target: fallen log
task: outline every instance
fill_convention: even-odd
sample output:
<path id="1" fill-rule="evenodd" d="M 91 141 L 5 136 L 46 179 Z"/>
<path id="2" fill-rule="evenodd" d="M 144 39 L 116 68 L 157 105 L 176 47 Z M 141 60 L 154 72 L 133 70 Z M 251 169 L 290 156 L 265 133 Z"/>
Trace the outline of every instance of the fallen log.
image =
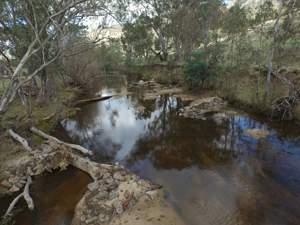
<path id="1" fill-rule="evenodd" d="M 13 129 L 9 129 L 8 132 L 13 139 L 21 144 L 26 150 L 27 151 L 31 152 L 32 150 L 32 149 L 29 145 L 26 139 L 23 138 L 12 130 Z"/>
<path id="2" fill-rule="evenodd" d="M 29 209 L 32 210 L 34 210 L 34 204 L 33 200 L 30 195 L 29 190 L 29 188 L 32 182 L 32 180 L 30 176 L 29 177 L 28 175 L 26 184 L 24 188 L 24 191 L 20 194 L 12 201 L 7 210 L 4 216 L 4 218 L 11 216 L 11 213 L 14 208 L 20 199 L 23 197 L 27 204 Z"/>
<path id="3" fill-rule="evenodd" d="M 78 100 L 75 104 L 75 106 L 78 106 L 79 105 L 91 103 L 99 101 L 104 101 L 110 99 L 116 95 L 113 95 L 111 96 L 97 97 L 93 98 Z"/>
<path id="4" fill-rule="evenodd" d="M 35 134 L 43 138 L 48 140 L 53 141 L 66 146 L 71 148 L 75 150 L 77 150 L 86 155 L 93 155 L 92 151 L 89 150 L 79 145 L 67 143 L 60 140 L 52 136 L 47 134 L 40 130 L 34 127 L 31 127 L 30 130 Z"/>
<path id="5" fill-rule="evenodd" d="M 31 177 L 42 174 L 43 172 L 61 168 L 66 168 L 65 166 L 71 165 L 85 172 L 91 176 L 94 181 L 87 186 L 86 192 L 76 207 L 71 225 L 91 225 L 108 224 L 117 215 L 121 215 L 127 210 L 135 205 L 139 201 L 149 201 L 157 196 L 159 187 L 148 181 L 143 180 L 121 167 L 116 165 L 99 164 L 81 156 L 75 152 L 71 151 L 71 147 L 58 139 L 47 134 L 33 127 L 30 131 L 45 138 L 48 141 L 34 149 L 30 155 L 31 160 L 20 163 L 15 170 L 10 172 L 13 184 L 18 183 L 27 177 L 27 181 L 23 192 L 14 199 L 7 210 L 6 216 L 11 215 L 12 211 L 20 199 L 24 197 L 29 209 L 33 210 L 34 206 L 33 201 L 29 194 L 29 187 L 31 183 Z"/>

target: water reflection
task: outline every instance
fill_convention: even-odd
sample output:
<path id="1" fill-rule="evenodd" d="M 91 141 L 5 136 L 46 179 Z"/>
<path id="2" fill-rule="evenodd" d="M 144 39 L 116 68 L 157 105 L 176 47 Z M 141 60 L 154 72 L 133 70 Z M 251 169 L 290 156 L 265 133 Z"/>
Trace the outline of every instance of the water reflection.
<path id="1" fill-rule="evenodd" d="M 253 225 L 300 224 L 300 201 L 299 197 L 300 189 L 300 143 L 295 132 L 286 132 L 289 127 L 283 127 L 271 130 L 270 126 L 246 115 L 240 115 L 228 116 L 221 120 L 217 120 L 212 116 L 209 120 L 201 121 L 179 118 L 176 111 L 183 103 L 174 97 L 162 96 L 153 101 L 143 101 L 135 95 L 128 96 L 122 95 L 103 102 L 85 106 L 75 119 L 62 121 L 62 125 L 73 140 L 96 151 L 96 161 L 118 161 L 141 176 L 162 184 L 167 192 L 166 198 L 171 202 L 188 224 L 192 225 L 207 224 L 217 225 L 230 224 Z M 244 130 L 254 128 L 268 129 L 271 133 L 266 138 L 256 139 L 246 134 Z M 121 88 L 113 88 L 106 86 L 98 89 L 101 94 L 116 94 L 127 91 Z"/>

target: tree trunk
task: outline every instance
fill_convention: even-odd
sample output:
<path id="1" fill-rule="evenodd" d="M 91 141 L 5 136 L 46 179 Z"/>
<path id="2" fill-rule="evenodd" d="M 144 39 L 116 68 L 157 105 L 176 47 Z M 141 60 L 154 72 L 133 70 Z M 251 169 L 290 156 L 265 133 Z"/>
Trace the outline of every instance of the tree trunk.
<path id="1" fill-rule="evenodd" d="M 1 113 L 7 110 L 8 104 L 12 102 L 14 99 L 17 93 L 17 88 L 19 84 L 18 80 L 17 79 L 13 79 L 10 83 L 8 87 L 5 91 L 1 98 L 0 103 L 0 113 Z"/>
<path id="2" fill-rule="evenodd" d="M 273 38 L 268 58 L 268 68 L 267 77 L 265 85 L 265 99 L 266 101 L 269 96 L 271 80 L 271 76 L 273 71 L 273 62 L 274 54 L 276 46 L 280 28 L 280 19 L 282 14 L 283 6 L 282 1 L 280 0 L 279 3 L 279 10 L 274 26 Z"/>

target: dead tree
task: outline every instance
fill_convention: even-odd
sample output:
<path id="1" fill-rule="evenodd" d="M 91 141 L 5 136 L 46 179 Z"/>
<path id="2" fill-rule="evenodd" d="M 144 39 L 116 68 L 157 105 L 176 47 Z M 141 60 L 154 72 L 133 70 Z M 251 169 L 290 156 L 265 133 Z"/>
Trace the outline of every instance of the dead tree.
<path id="1" fill-rule="evenodd" d="M 284 96 L 277 99 L 272 102 L 272 118 L 276 118 L 282 120 L 289 120 L 293 119 L 294 115 L 293 114 L 294 108 L 300 100 L 300 90 L 296 88 L 296 87 L 293 82 L 292 82 L 278 72 L 275 71 L 271 74 L 289 88 L 289 94 L 288 96 Z"/>

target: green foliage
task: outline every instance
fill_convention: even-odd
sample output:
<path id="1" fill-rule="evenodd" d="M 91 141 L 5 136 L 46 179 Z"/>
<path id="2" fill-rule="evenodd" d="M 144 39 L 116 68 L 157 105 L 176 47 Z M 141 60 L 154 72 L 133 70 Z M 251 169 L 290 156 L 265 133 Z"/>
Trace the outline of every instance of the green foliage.
<path id="1" fill-rule="evenodd" d="M 223 28 L 224 32 L 231 36 L 235 36 L 239 34 L 243 34 L 247 31 L 249 23 L 249 21 L 247 17 L 247 12 L 245 8 L 243 7 L 238 3 L 237 3 L 229 9 L 224 19 L 224 23 Z"/>
<path id="2" fill-rule="evenodd" d="M 116 40 L 111 40 L 107 43 L 103 43 L 100 47 L 95 49 L 95 55 L 91 55 L 92 59 L 96 59 L 98 66 L 99 70 L 106 71 L 104 72 L 109 72 L 118 69 L 120 66 L 124 61 L 124 59 L 121 44 Z"/>
<path id="3" fill-rule="evenodd" d="M 123 35 L 121 39 L 123 45 L 123 49 L 125 50 L 127 57 L 127 62 L 130 63 L 134 60 L 148 58 L 151 52 L 152 46 L 154 45 L 153 40 L 153 35 L 150 28 L 147 25 L 142 17 L 140 17 L 133 23 L 126 23 L 123 28 Z"/>
<path id="4" fill-rule="evenodd" d="M 203 86 L 205 80 L 207 80 L 211 77 L 212 73 L 210 73 L 208 66 L 208 65 L 205 61 L 205 56 L 203 52 L 199 51 L 194 51 L 191 56 L 188 60 L 186 60 L 184 67 L 184 72 L 186 76 L 186 80 L 189 87 L 191 88 L 195 88 L 199 86 L 199 85 L 201 81 Z"/>

